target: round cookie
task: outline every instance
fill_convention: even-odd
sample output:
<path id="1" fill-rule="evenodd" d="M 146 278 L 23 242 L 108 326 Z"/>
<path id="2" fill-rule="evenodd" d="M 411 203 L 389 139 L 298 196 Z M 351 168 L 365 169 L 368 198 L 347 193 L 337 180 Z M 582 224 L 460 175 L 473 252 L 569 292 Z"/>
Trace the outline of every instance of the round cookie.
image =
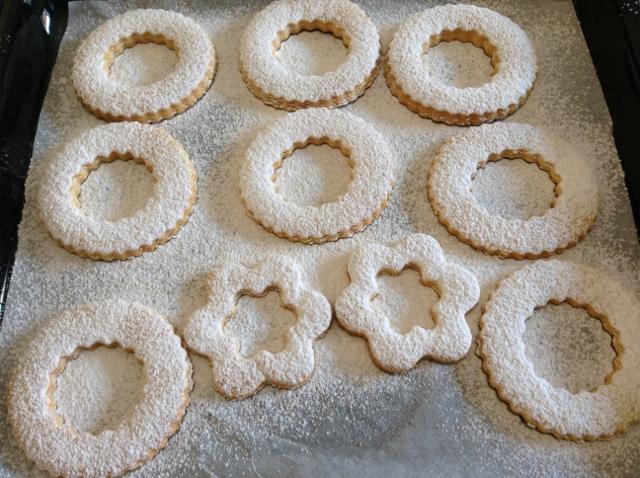
<path id="1" fill-rule="evenodd" d="M 280 0 L 272 3 L 256 14 L 246 28 L 240 44 L 240 59 L 242 76 L 250 91 L 268 105 L 291 111 L 309 107 L 336 107 L 354 101 L 371 85 L 379 70 L 380 39 L 376 27 L 359 6 L 347 0 Z M 348 57 L 338 68 L 321 75 L 305 75 L 292 71 L 278 61 L 274 54 L 287 38 L 302 31 L 318 31 L 333 33 L 348 49 Z"/>
<path id="2" fill-rule="evenodd" d="M 426 118 L 452 125 L 476 125 L 504 118 L 517 110 L 525 101 L 534 83 L 536 75 L 536 56 L 531 42 L 524 31 L 509 19 L 489 9 L 468 5 L 445 5 L 428 9 L 409 18 L 395 33 L 385 59 L 385 75 L 387 83 L 394 96 L 412 111 Z M 442 41 L 456 41 L 472 43 L 490 57 L 494 72 L 490 81 L 478 87 L 460 88 L 442 83 L 432 77 L 423 58 L 428 49 Z"/>
<path id="3" fill-rule="evenodd" d="M 91 32 L 78 48 L 72 70 L 72 81 L 77 94 L 84 106 L 94 115 L 107 121 L 122 121 L 157 122 L 180 113 L 192 106 L 205 94 L 213 79 L 216 67 L 215 52 L 207 33 L 194 21 L 176 12 L 157 9 L 143 9 L 130 11 L 112 18 Z M 177 53 L 179 62 L 164 78 L 151 84 L 138 86 L 121 84 L 109 78 L 109 70 L 115 59 L 122 51 L 141 43 L 154 43 L 164 45 Z"/>
<path id="4" fill-rule="evenodd" d="M 503 123 L 483 126 L 466 131 L 452 138 L 441 147 L 429 170 L 428 195 L 433 210 L 441 223 L 460 240 L 485 253 L 497 255 L 504 258 L 533 259 L 550 256 L 574 245 L 585 236 L 595 221 L 598 207 L 597 186 L 589 168 L 575 152 L 550 136 L 532 126 L 514 123 Z M 555 197 L 551 206 L 544 214 L 525 219 L 507 218 L 490 213 L 478 203 L 471 190 L 472 181 L 476 173 L 489 162 L 510 158 L 520 158 L 537 166 L 548 174 L 555 187 Z"/>
<path id="5" fill-rule="evenodd" d="M 163 317 L 146 307 L 118 300 L 99 304 L 90 305 L 64 312 L 41 328 L 27 347 L 17 367 L 8 398 L 8 417 L 16 438 L 28 457 L 40 467 L 55 476 L 117 476 L 136 468 L 152 459 L 158 451 L 166 446 L 169 438 L 177 432 L 189 402 L 189 396 L 192 386 L 192 368 L 186 353 L 171 326 Z M 96 435 L 77 430 L 56 413 L 56 405 L 53 399 L 57 376 L 63 372 L 67 362 L 73 359 L 77 351 L 94 348 L 99 345 L 117 345 L 132 352 L 143 364 L 146 380 L 143 399 L 116 429 L 104 431 Z"/>
<path id="6" fill-rule="evenodd" d="M 248 149 L 240 173 L 240 185 L 241 195 L 249 215 L 266 229 L 279 237 L 310 244 L 316 244 L 351 236 L 365 228 L 379 216 L 386 206 L 394 184 L 393 161 L 391 152 L 382 136 L 365 121 L 348 112 L 324 109 L 309 109 L 286 115 L 259 133 Z M 302 206 L 289 202 L 276 191 L 273 178 L 276 170 L 282 165 L 283 161 L 297 150 L 310 144 L 326 144 L 340 150 L 349 160 L 353 170 L 353 177 L 348 189 L 339 199 L 317 206 Z"/>
<path id="7" fill-rule="evenodd" d="M 465 320 L 465 314 L 477 303 L 479 296 L 479 285 L 474 276 L 465 269 L 446 260 L 440 246 L 434 238 L 424 234 L 413 234 L 390 246 L 375 244 L 362 244 L 351 255 L 348 268 L 351 283 L 339 296 L 335 305 L 336 315 L 341 325 L 348 331 L 366 339 L 374 362 L 379 368 L 392 373 L 404 372 L 414 367 L 421 359 L 428 357 L 440 362 L 450 363 L 461 360 L 468 352 L 472 339 L 471 332 Z M 378 277 L 381 272 L 397 275 L 407 268 L 413 268 L 419 272 L 421 284 L 434 288 L 438 295 L 438 300 L 431 310 L 423 313 L 432 315 L 435 327 L 429 330 L 416 326 L 404 334 L 396 332 L 391 326 L 389 317 L 376 315 L 369 304 L 378 292 Z"/>
<path id="8" fill-rule="evenodd" d="M 193 315 L 185 326 L 182 334 L 189 348 L 211 359 L 214 388 L 227 399 L 243 399 L 255 394 L 265 385 L 269 384 L 282 388 L 290 389 L 302 386 L 311 378 L 315 367 L 314 342 L 326 332 L 331 322 L 331 306 L 323 295 L 309 288 L 304 280 L 302 271 L 297 264 L 286 258 L 270 258 L 256 265 L 226 264 L 213 271 L 209 278 L 209 301 Z M 281 351 L 274 353 L 264 349 L 249 357 L 241 355 L 238 339 L 225 332 L 224 325 L 234 317 L 238 300 L 242 296 L 261 297 L 273 290 L 278 290 L 282 307 L 288 309 L 296 315 L 296 321 L 288 331 L 285 345 Z"/>
<path id="9" fill-rule="evenodd" d="M 580 441 L 607 439 L 626 430 L 631 424 L 640 420 L 640 380 L 637 372 L 640 368 L 640 345 L 637 339 L 640 333 L 640 304 L 633 293 L 627 290 L 611 278 L 589 267 L 554 260 L 540 261 L 524 267 L 502 281 L 491 295 L 481 319 L 478 341 L 478 352 L 491 385 L 514 413 L 518 414 L 531 426 L 560 438 Z M 601 321 L 604 328 L 613 337 L 612 345 L 617 355 L 613 363 L 614 370 L 596 390 L 573 393 L 563 388 L 557 388 L 537 375 L 526 355 L 523 339 L 526 319 L 532 316 L 536 309 L 550 303 L 564 303 L 585 309 L 591 316 Z"/>
<path id="10" fill-rule="evenodd" d="M 114 123 L 93 128 L 67 144 L 63 151 L 50 162 L 39 186 L 38 203 L 40 217 L 51 235 L 57 243 L 69 251 L 82 257 L 98 260 L 122 260 L 148 252 L 171 239 L 189 219 L 197 197 L 197 178 L 195 170 L 186 152 L 178 141 L 162 128 L 136 123 Z M 151 171 L 156 182 L 153 196 L 135 215 L 112 221 L 86 214 L 81 210 L 79 197 L 81 186 L 91 172 L 101 165 L 118 159 L 131 160 L 143 164 Z"/>

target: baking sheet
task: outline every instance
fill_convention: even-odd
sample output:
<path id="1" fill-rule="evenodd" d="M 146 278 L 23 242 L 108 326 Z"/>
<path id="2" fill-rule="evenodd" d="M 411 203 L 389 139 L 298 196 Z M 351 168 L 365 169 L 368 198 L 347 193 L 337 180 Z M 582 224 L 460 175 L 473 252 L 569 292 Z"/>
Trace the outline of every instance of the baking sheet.
<path id="1" fill-rule="evenodd" d="M 467 318 L 475 334 L 480 308 L 499 279 L 525 263 L 488 257 L 455 240 L 435 219 L 425 196 L 426 174 L 436 147 L 460 128 L 437 125 L 406 110 L 389 92 L 381 76 L 364 96 L 346 109 L 369 120 L 388 140 L 397 158 L 398 185 L 388 209 L 371 227 L 354 238 L 320 246 L 292 244 L 269 235 L 245 215 L 238 196 L 237 173 L 242 154 L 258 130 L 287 113 L 264 106 L 247 91 L 239 75 L 237 45 L 248 18 L 266 2 L 71 2 L 69 23 L 39 125 L 7 312 L 0 339 L 0 389 L 4 397 L 10 373 L 32 331 L 61 310 L 91 301 L 120 297 L 155 307 L 177 325 L 203 301 L 202 275 L 219 261 L 257 258 L 272 253 L 288 254 L 304 264 L 310 281 L 333 301 L 347 283 L 346 264 L 350 252 L 359 242 L 392 240 L 412 231 L 433 235 L 453 259 L 474 271 L 482 286 L 482 301 Z M 638 476 L 640 468 L 640 426 L 611 442 L 582 444 L 560 441 L 530 429 L 501 402 L 489 386 L 473 351 L 457 365 L 441 365 L 425 361 L 405 375 L 389 376 L 373 367 L 362 340 L 348 336 L 334 324 L 326 338 L 317 343 L 317 370 L 310 384 L 294 392 L 266 389 L 252 399 L 227 403 L 212 390 L 206 360 L 194 357 L 196 387 L 182 429 L 153 461 L 130 474 L 138 476 L 404 475 L 499 476 Z M 73 53 L 89 30 L 116 14 L 137 7 L 169 8 L 191 16 L 209 32 L 218 54 L 219 68 L 211 90 L 192 110 L 162 124 L 186 146 L 199 174 L 200 198 L 193 217 L 177 238 L 154 252 L 131 261 L 108 264 L 81 260 L 56 247 L 37 218 L 33 200 L 42 164 L 68 140 L 100 122 L 84 111 L 73 93 L 69 75 Z M 586 240 L 560 258 L 593 265 L 638 291 L 639 249 L 611 133 L 610 119 L 570 0 L 500 1 L 476 2 L 509 16 L 529 33 L 539 57 L 539 77 L 528 103 L 509 119 L 550 128 L 583 150 L 585 161 L 595 169 L 601 189 L 601 212 L 595 227 Z M 396 27 L 413 13 L 440 2 L 375 0 L 359 2 L 379 28 L 385 49 Z M 39 472 L 24 458 L 7 429 L 5 406 L 0 411 L 0 476 L 38 476 Z M 591 371 L 589 355 L 584 351 L 582 370 Z M 548 373 L 562 375 L 552 361 L 546 363 Z"/>

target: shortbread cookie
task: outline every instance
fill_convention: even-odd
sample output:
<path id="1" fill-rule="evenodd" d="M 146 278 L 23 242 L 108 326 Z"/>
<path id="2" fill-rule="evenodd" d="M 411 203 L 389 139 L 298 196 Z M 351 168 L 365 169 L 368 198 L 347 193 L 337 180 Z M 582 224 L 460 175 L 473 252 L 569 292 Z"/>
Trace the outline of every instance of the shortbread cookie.
<path id="1" fill-rule="evenodd" d="M 248 149 L 240 174 L 241 195 L 249 215 L 266 229 L 279 237 L 311 244 L 323 243 L 350 236 L 362 230 L 376 219 L 386 206 L 394 184 L 393 160 L 391 152 L 382 136 L 366 122 L 355 115 L 342 111 L 322 109 L 310 109 L 286 115 L 258 134 Z M 289 202 L 276 191 L 274 182 L 275 172 L 296 149 L 303 148 L 310 144 L 325 144 L 338 149 L 349 159 L 353 172 L 353 177 L 347 191 L 339 199 L 317 206 L 302 206 Z"/>
<path id="2" fill-rule="evenodd" d="M 80 256 L 96 260 L 123 260 L 153 250 L 173 237 L 188 220 L 197 196 L 197 178 L 195 170 L 186 152 L 178 141 L 162 128 L 134 123 L 120 123 L 99 126 L 86 132 L 68 144 L 61 153 L 52 160 L 43 176 L 39 191 L 39 210 L 41 219 L 56 242 L 69 251 Z M 86 214 L 80 209 L 80 198 L 81 186 L 91 172 L 101 165 L 118 159 L 135 161 L 146 166 L 155 178 L 154 193 L 145 206 L 132 216 L 111 221 Z"/>
<path id="3" fill-rule="evenodd" d="M 598 207 L 598 197 L 596 183 L 587 164 L 572 149 L 532 126 L 513 123 L 504 123 L 484 126 L 464 132 L 452 138 L 441 147 L 430 169 L 428 183 L 428 196 L 432 207 L 440 222 L 459 239 L 479 250 L 505 258 L 530 259 L 550 256 L 574 245 L 585 236 L 595 221 Z M 536 165 L 548 174 L 555 187 L 555 197 L 551 206 L 544 214 L 526 219 L 506 218 L 490 213 L 478 203 L 471 190 L 472 181 L 476 173 L 490 161 L 519 158 Z"/>
<path id="4" fill-rule="evenodd" d="M 535 263 L 524 267 L 502 281 L 492 294 L 480 322 L 478 352 L 491 385 L 514 413 L 518 414 L 531 426 L 560 438 L 574 440 L 602 440 L 623 432 L 633 423 L 640 420 L 640 341 L 640 304 L 633 293 L 602 273 L 587 267 L 560 261 L 554 260 Z M 522 338 L 527 318 L 531 317 L 536 309 L 549 303 L 558 304 L 563 302 L 585 309 L 591 316 L 601 321 L 604 328 L 612 337 L 612 345 L 617 355 L 613 362 L 613 371 L 596 390 L 573 393 L 563 388 L 557 388 L 536 374 L 525 353 L 525 345 Z"/>
<path id="5" fill-rule="evenodd" d="M 428 9 L 411 17 L 395 33 L 385 60 L 385 77 L 390 90 L 402 104 L 423 117 L 453 125 L 476 125 L 504 118 L 518 109 L 525 101 L 534 83 L 536 75 L 536 56 L 531 42 L 524 31 L 509 19 L 489 9 L 468 5 L 446 5 Z M 490 59 L 494 71 L 490 81 L 479 87 L 460 88 L 442 83 L 432 77 L 423 58 L 428 49 L 442 41 L 456 41 L 472 43 L 476 47 L 481 48 Z"/>
<path id="6" fill-rule="evenodd" d="M 315 367 L 314 342 L 327 331 L 331 321 L 331 307 L 326 298 L 312 289 L 304 282 L 302 271 L 296 263 L 284 258 L 270 258 L 257 265 L 227 264 L 216 269 L 209 277 L 209 301 L 190 318 L 183 331 L 183 336 L 190 349 L 211 359 L 214 388 L 227 399 L 243 399 L 255 394 L 265 385 L 269 384 L 282 388 L 292 389 L 304 385 L 311 377 Z M 285 347 L 279 352 L 273 353 L 264 349 L 249 357 L 241 355 L 239 341 L 225 331 L 225 323 L 234 319 L 237 303 L 241 296 L 261 297 L 273 290 L 279 291 L 283 307 L 296 314 L 296 322 L 288 331 Z"/>
<path id="7" fill-rule="evenodd" d="M 380 39 L 376 27 L 359 6 L 347 0 L 280 0 L 272 3 L 256 14 L 245 30 L 240 47 L 241 74 L 250 91 L 268 105 L 291 111 L 301 108 L 314 107 L 336 107 L 354 101 L 371 85 L 379 70 Z M 342 41 L 349 51 L 347 59 L 336 70 L 320 75 L 305 75 L 292 71 L 278 61 L 274 54 L 289 37 L 303 31 L 319 31 L 331 33 Z"/>
<path id="8" fill-rule="evenodd" d="M 373 359 L 378 367 L 388 372 L 399 373 L 413 368 L 421 359 L 428 357 L 441 362 L 455 362 L 467 355 L 472 339 L 471 332 L 465 320 L 465 314 L 477 303 L 479 296 L 479 285 L 474 276 L 465 269 L 445 259 L 441 247 L 434 238 L 424 234 L 412 234 L 391 246 L 375 244 L 365 244 L 356 249 L 350 258 L 348 269 L 351 283 L 338 298 L 335 305 L 337 318 L 342 326 L 350 332 L 366 339 Z M 430 311 L 423 312 L 432 315 L 436 327 L 430 330 L 415 326 L 406 334 L 398 333 L 392 328 L 388 317 L 376 315 L 369 304 L 378 292 L 378 277 L 380 273 L 400 274 L 406 267 L 419 271 L 421 284 L 434 288 L 440 298 Z"/>
<path id="9" fill-rule="evenodd" d="M 8 416 L 18 442 L 32 461 L 55 476 L 117 476 L 140 466 L 153 458 L 158 451 L 166 446 L 170 437 L 178 430 L 187 407 L 192 386 L 192 368 L 186 353 L 171 326 L 162 316 L 143 306 L 118 300 L 67 311 L 45 325 L 27 347 L 18 365 L 9 394 Z M 104 431 L 96 435 L 76 429 L 57 414 L 54 398 L 57 377 L 64 371 L 67 362 L 74 359 L 80 351 L 94 348 L 100 345 L 116 345 L 133 353 L 143 364 L 146 377 L 143 399 L 116 429 Z"/>
<path id="10" fill-rule="evenodd" d="M 213 79 L 216 67 L 215 52 L 207 33 L 194 21 L 176 12 L 154 9 L 143 9 L 128 12 L 112 18 L 91 32 L 80 46 L 76 54 L 72 71 L 73 84 L 77 94 L 85 107 L 96 116 L 107 121 L 123 121 L 156 122 L 172 117 L 191 107 L 205 94 Z M 126 49 L 142 43 L 154 43 L 166 46 L 178 54 L 178 63 L 164 78 L 149 85 L 137 86 L 121 84 L 109 78 L 109 71 L 116 57 Z"/>

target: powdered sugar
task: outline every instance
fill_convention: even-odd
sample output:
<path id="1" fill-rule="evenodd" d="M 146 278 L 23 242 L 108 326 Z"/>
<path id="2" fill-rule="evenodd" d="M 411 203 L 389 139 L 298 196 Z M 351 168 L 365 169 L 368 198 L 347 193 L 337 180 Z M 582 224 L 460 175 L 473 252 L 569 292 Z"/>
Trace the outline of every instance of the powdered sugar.
<path id="1" fill-rule="evenodd" d="M 485 256 L 457 240 L 439 224 L 425 196 L 428 169 L 441 142 L 464 129 L 435 124 L 407 110 L 390 93 L 382 78 L 378 78 L 364 96 L 345 108 L 375 126 L 393 152 L 397 185 L 387 210 L 366 230 L 352 238 L 317 246 L 305 246 L 274 237 L 247 217 L 238 192 L 238 172 L 248 146 L 258 132 L 285 114 L 258 101 L 247 89 L 240 76 L 237 46 L 247 23 L 268 1 L 215 4 L 209 1 L 153 2 L 159 8 L 177 9 L 200 24 L 218 48 L 219 70 L 210 90 L 194 108 L 161 125 L 184 145 L 200 176 L 200 197 L 191 219 L 175 240 L 130 262 L 97 263 L 72 256 L 52 242 L 36 216 L 35 195 L 44 159 L 99 121 L 81 108 L 68 77 L 73 56 L 81 39 L 105 20 L 142 4 L 127 0 L 120 2 L 70 2 L 71 18 L 40 123 L 20 237 L 20 248 L 12 282 L 7 315 L 0 336 L 0 397 L 5 390 L 8 375 L 22 356 L 25 340 L 47 319 L 72 306 L 116 296 L 145 303 L 179 324 L 206 300 L 203 275 L 222 262 L 240 262 L 275 253 L 290 256 L 303 265 L 309 283 L 333 301 L 348 284 L 347 261 L 354 248 L 368 242 L 391 242 L 415 231 L 436 237 L 448 257 L 474 272 L 481 285 L 481 306 L 498 280 L 525 263 Z M 316 346 L 316 369 L 310 382 L 293 392 L 267 388 L 246 401 L 228 402 L 213 391 L 209 361 L 193 355 L 195 391 L 182 427 L 155 459 L 130 475 L 143 477 L 295 475 L 396 475 L 426 474 L 454 476 L 634 476 L 640 464 L 640 426 L 609 442 L 577 445 L 531 430 L 497 398 L 473 352 L 453 366 L 423 361 L 406 374 L 390 376 L 374 366 L 364 341 L 333 325 Z M 518 122 L 553 128 L 556 135 L 583 145 L 582 161 L 593 169 L 601 194 L 599 219 L 584 241 L 561 255 L 563 260 L 591 264 L 637 290 L 640 270 L 639 250 L 610 129 L 608 114 L 570 1 L 491 0 L 482 4 L 507 16 L 526 30 L 538 53 L 539 77 L 528 101 L 512 118 Z M 409 16 L 439 2 L 368 0 L 359 3 L 378 27 L 385 50 L 394 32 Z M 6 409 L 0 406 L 0 477 L 39 476 L 6 429 Z M 477 173 L 487 189 L 495 191 L 485 199 L 495 204 L 505 200 L 488 170 Z M 526 197 L 550 181 L 542 174 L 518 191 Z M 520 218 L 533 212 L 514 203 L 499 206 Z M 590 375 L 591 359 L 578 362 L 576 375 Z M 474 334 L 477 327 L 480 305 L 466 318 Z M 566 320 L 564 337 L 571 334 L 575 324 Z M 550 358 L 563 359 L 557 350 L 549 349 Z M 504 172 L 507 184 L 516 170 Z"/>

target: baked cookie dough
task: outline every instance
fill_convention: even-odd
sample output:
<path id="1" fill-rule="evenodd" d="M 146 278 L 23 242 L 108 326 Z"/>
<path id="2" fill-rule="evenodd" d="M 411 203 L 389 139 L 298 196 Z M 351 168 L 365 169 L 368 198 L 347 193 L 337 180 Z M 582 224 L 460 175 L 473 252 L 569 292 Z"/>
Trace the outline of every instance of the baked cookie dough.
<path id="1" fill-rule="evenodd" d="M 78 48 L 72 70 L 72 82 L 78 96 L 85 107 L 94 115 L 107 121 L 136 121 L 148 123 L 161 121 L 180 113 L 192 106 L 205 94 L 213 79 L 216 67 L 215 51 L 207 33 L 194 21 L 176 12 L 157 9 L 141 9 L 127 12 L 109 20 L 91 32 Z M 109 71 L 116 57 L 126 49 L 142 43 L 154 43 L 164 45 L 178 53 L 178 63 L 164 78 L 149 85 L 134 86 L 119 83 L 109 78 Z"/>
<path id="2" fill-rule="evenodd" d="M 28 457 L 40 468 L 56 476 L 118 476 L 151 460 L 159 450 L 166 446 L 170 437 L 177 432 L 187 407 L 192 386 L 192 367 L 187 355 L 172 327 L 162 316 L 143 306 L 117 300 L 99 304 L 95 304 L 64 312 L 41 328 L 27 347 L 17 367 L 8 396 L 8 418 L 16 438 Z M 96 435 L 76 429 L 57 414 L 54 398 L 57 377 L 64 371 L 66 363 L 74 358 L 78 351 L 95 348 L 100 345 L 116 345 L 132 352 L 143 364 L 146 380 L 143 399 L 116 429 L 104 431 Z"/>
<path id="3" fill-rule="evenodd" d="M 191 215 L 197 196 L 197 175 L 188 155 L 180 143 L 163 128 L 135 123 L 114 123 L 96 127 L 84 133 L 69 143 L 48 165 L 39 187 L 38 204 L 40 218 L 55 241 L 66 250 L 85 258 L 108 261 L 127 259 L 153 250 L 176 235 Z M 135 161 L 146 166 L 151 172 L 156 182 L 153 195 L 145 205 L 132 216 L 110 221 L 84 213 L 80 207 L 80 189 L 89 174 L 101 165 L 118 159 Z"/>
<path id="4" fill-rule="evenodd" d="M 380 39 L 376 27 L 359 6 L 347 0 L 280 0 L 272 3 L 256 14 L 246 28 L 240 44 L 241 74 L 250 91 L 265 103 L 274 107 L 291 111 L 309 107 L 336 107 L 354 101 L 371 85 L 379 70 Z M 319 31 L 331 33 L 341 40 L 348 51 L 348 57 L 337 69 L 321 75 L 303 75 L 292 71 L 278 61 L 274 54 L 289 37 L 302 31 Z"/>
<path id="5" fill-rule="evenodd" d="M 485 8 L 468 5 L 445 5 L 428 9 L 409 18 L 395 33 L 385 60 L 385 77 L 390 90 L 397 99 L 412 111 L 426 118 L 452 125 L 476 125 L 504 118 L 517 110 L 526 100 L 536 78 L 536 56 L 531 42 L 524 31 L 515 23 L 498 13 Z M 422 57 L 429 49 L 442 41 L 454 41 L 469 42 L 480 49 L 490 58 L 494 72 L 490 81 L 479 87 L 459 88 L 442 83 L 432 77 Z"/>

